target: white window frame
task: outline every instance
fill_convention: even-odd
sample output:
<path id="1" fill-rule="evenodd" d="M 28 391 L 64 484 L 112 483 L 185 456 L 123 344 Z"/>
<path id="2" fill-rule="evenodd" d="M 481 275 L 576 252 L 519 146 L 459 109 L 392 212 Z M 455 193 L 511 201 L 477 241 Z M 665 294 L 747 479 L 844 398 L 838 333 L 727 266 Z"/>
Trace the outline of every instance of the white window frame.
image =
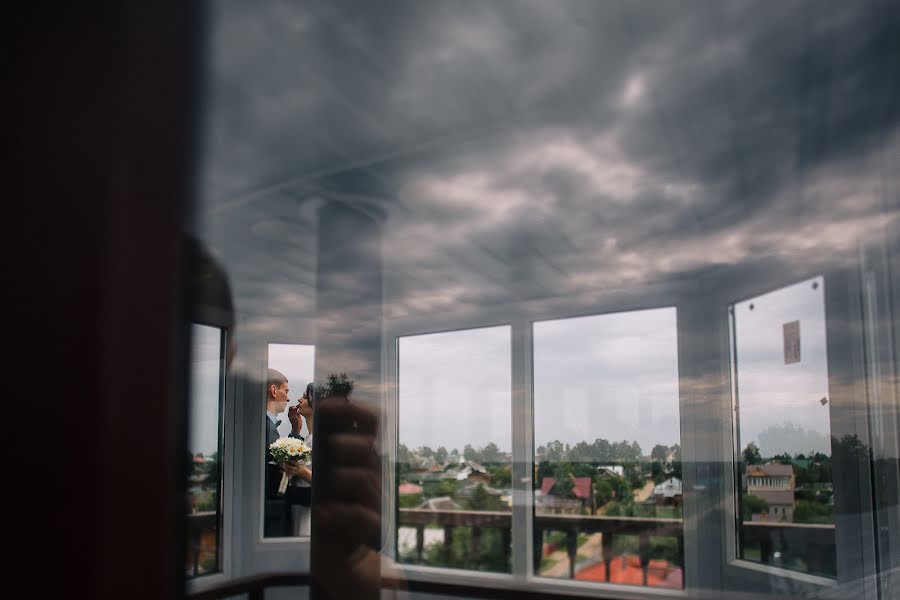
<path id="1" fill-rule="evenodd" d="M 234 486 L 234 465 L 237 461 L 233 460 L 230 450 L 233 431 L 234 402 L 232 400 L 232 379 L 227 372 L 225 362 L 233 330 L 216 323 L 199 320 L 192 325 L 202 325 L 215 328 L 220 330 L 221 351 L 223 358 L 219 381 L 220 389 L 220 424 L 221 446 L 219 460 L 220 479 L 219 490 L 220 529 L 218 533 L 219 539 L 219 556 L 221 569 L 216 572 L 186 579 L 186 590 L 188 594 L 204 591 L 225 583 L 233 578 L 233 532 L 234 519 L 233 500 L 230 491 Z"/>
<path id="2" fill-rule="evenodd" d="M 723 331 L 719 336 L 724 376 L 723 387 L 728 387 L 727 406 L 722 414 L 728 415 L 729 427 L 723 427 L 722 460 L 736 467 L 738 450 L 735 446 L 734 417 L 735 377 L 733 371 L 735 346 L 729 309 L 739 302 L 819 277 L 824 280 L 829 396 L 832 405 L 854 401 L 840 396 L 835 391 L 841 388 L 834 380 L 836 370 L 851 371 L 857 374 L 855 388 L 865 387 L 858 356 L 861 346 L 861 321 L 857 331 L 851 331 L 845 344 L 835 344 L 827 324 L 847 315 L 834 314 L 837 306 L 856 315 L 860 307 L 852 298 L 852 290 L 859 290 L 859 282 L 851 269 L 841 270 L 816 269 L 805 272 L 798 272 L 779 280 L 767 281 L 763 288 L 756 281 L 741 281 L 725 293 L 717 295 L 716 320 Z M 731 492 L 732 502 L 725 502 L 723 529 L 726 533 L 726 562 L 723 573 L 727 579 L 746 580 L 750 589 L 770 590 L 774 581 L 780 580 L 794 593 L 821 594 L 825 597 L 848 597 L 875 598 L 874 572 L 851 574 L 847 572 L 849 559 L 841 557 L 845 552 L 838 529 L 858 529 L 863 537 L 873 529 L 865 526 L 866 516 L 862 514 L 835 520 L 837 577 L 832 579 L 745 560 L 738 557 L 738 485 L 735 475 L 736 468 L 724 470 L 726 490 Z M 858 418 L 847 424 L 864 442 L 869 443 L 869 436 Z M 834 412 L 831 418 L 831 436 L 837 436 L 848 432 L 846 428 L 836 431 Z M 866 482 L 860 482 L 860 502 L 866 503 Z M 855 398 L 865 395 L 862 389 L 844 390 Z M 831 297 L 845 293 L 850 300 L 842 304 Z M 867 571 L 874 570 L 874 559 L 859 567 Z"/>
<path id="3" fill-rule="evenodd" d="M 260 573 L 283 572 L 309 572 L 309 537 L 262 538 L 263 468 L 262 448 L 265 438 L 263 403 L 269 344 L 297 344 L 317 346 L 315 321 L 311 319 L 279 319 L 282 327 L 276 335 L 249 334 L 251 322 L 267 316 L 242 314 L 238 315 L 237 335 L 239 348 L 237 358 L 228 376 L 227 402 L 231 407 L 226 424 L 226 440 L 231 440 L 232 456 L 239 458 L 232 460 L 225 496 L 230 499 L 228 519 L 235 525 L 231 529 L 229 556 L 232 565 L 223 581 Z M 255 385 L 253 390 L 238 380 L 245 375 L 253 376 Z M 289 323 L 290 327 L 286 329 L 284 323 Z"/>
<path id="4" fill-rule="evenodd" d="M 507 590 L 524 590 L 575 595 L 616 597 L 630 600 L 649 597 L 686 598 L 698 566 L 687 551 L 689 527 L 692 511 L 688 501 L 683 502 L 683 529 L 685 540 L 684 588 L 679 590 L 541 577 L 533 574 L 533 518 L 534 495 L 530 477 L 534 469 L 533 442 L 533 328 L 535 323 L 542 321 L 674 307 L 680 321 L 682 304 L 692 291 L 692 285 L 675 284 L 666 286 L 645 286 L 612 293 L 606 298 L 592 298 L 591 303 L 565 298 L 500 305 L 482 310 L 474 317 L 469 313 L 447 313 L 397 320 L 386 322 L 384 340 L 383 454 L 386 460 L 383 475 L 384 497 L 382 531 L 385 555 L 395 557 L 394 535 L 396 503 L 394 470 L 399 429 L 398 392 L 398 345 L 401 337 L 505 325 L 511 327 L 512 392 L 511 396 L 513 471 L 513 498 L 511 544 L 512 573 L 505 574 L 405 564 L 396 564 L 410 580 L 439 583 L 460 583 Z M 682 455 L 685 464 L 694 457 L 684 443 L 684 398 L 679 401 Z M 678 336 L 679 373 L 683 359 L 680 330 Z"/>

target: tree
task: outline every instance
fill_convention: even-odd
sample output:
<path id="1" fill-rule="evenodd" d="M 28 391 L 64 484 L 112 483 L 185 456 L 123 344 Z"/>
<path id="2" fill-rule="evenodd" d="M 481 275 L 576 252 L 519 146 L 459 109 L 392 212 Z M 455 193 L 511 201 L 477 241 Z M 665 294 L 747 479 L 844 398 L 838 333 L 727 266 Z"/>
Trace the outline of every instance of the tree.
<path id="1" fill-rule="evenodd" d="M 653 461 L 651 464 L 651 476 L 655 484 L 659 484 L 666 479 L 666 474 L 664 466 L 664 463 Z"/>
<path id="2" fill-rule="evenodd" d="M 840 451 L 846 459 L 861 462 L 869 460 L 869 447 L 855 434 L 851 435 L 849 434 L 844 436 L 839 440 L 833 441 L 833 445 L 837 446 L 836 450 Z"/>
<path id="3" fill-rule="evenodd" d="M 651 459 L 660 463 L 664 463 L 666 461 L 669 451 L 668 447 L 660 444 L 656 444 L 653 448 L 651 452 Z"/>
<path id="4" fill-rule="evenodd" d="M 474 490 L 468 502 L 468 508 L 471 510 L 498 510 L 502 508 L 499 498 L 489 495 L 483 484 L 478 483 Z"/>
<path id="5" fill-rule="evenodd" d="M 562 463 L 555 466 L 553 470 L 553 476 L 555 480 L 555 484 L 552 493 L 558 497 L 567 498 L 574 498 L 574 483 L 572 473 L 572 467 L 567 463 Z"/>
<path id="6" fill-rule="evenodd" d="M 495 443 L 491 442 L 482 448 L 480 453 L 481 457 L 481 462 L 488 463 L 497 463 L 502 462 L 502 456 L 498 447 Z"/>
<path id="7" fill-rule="evenodd" d="M 324 391 L 321 395 L 317 394 L 317 397 L 325 398 L 330 396 L 349 397 L 355 386 L 355 382 L 344 372 L 337 374 L 333 373 L 328 375 Z"/>
<path id="8" fill-rule="evenodd" d="M 675 444 L 670 449 L 670 453 L 672 457 L 672 461 L 668 464 L 668 468 L 672 477 L 677 477 L 680 481 L 682 478 L 682 456 L 680 444 Z"/>
<path id="9" fill-rule="evenodd" d="M 563 498 L 574 498 L 574 482 L 568 474 L 566 474 L 561 477 L 556 478 L 555 484 L 553 488 L 552 493 L 557 496 Z"/>
<path id="10" fill-rule="evenodd" d="M 625 498 L 611 502 L 608 507 L 605 513 L 606 516 L 635 516 L 636 506 L 633 498 L 629 493 L 629 496 Z"/>
<path id="11" fill-rule="evenodd" d="M 435 453 L 434 457 L 437 462 L 441 464 L 445 464 L 447 460 L 448 456 L 448 451 L 444 446 L 440 446 Z"/>
<path id="12" fill-rule="evenodd" d="M 753 514 L 759 514 L 768 513 L 769 509 L 769 505 L 764 499 L 752 494 L 744 494 L 742 498 L 741 509 L 742 507 L 742 520 L 751 522 Z"/>
<path id="13" fill-rule="evenodd" d="M 595 502 L 598 507 L 604 506 L 614 498 L 616 492 L 614 487 L 606 478 L 598 478 L 594 485 L 594 494 Z"/>
<path id="14" fill-rule="evenodd" d="M 470 444 L 466 444 L 463 451 L 463 457 L 467 460 L 475 461 L 478 457 L 478 453 Z"/>
<path id="15" fill-rule="evenodd" d="M 507 488 L 511 487 L 511 467 L 508 465 L 502 466 L 488 466 L 487 470 L 491 477 L 492 486 L 496 488 Z"/>
<path id="16" fill-rule="evenodd" d="M 788 465 L 792 465 L 793 461 L 791 455 L 787 452 L 785 452 L 780 454 L 773 456 L 773 460 L 781 464 Z"/>
<path id="17" fill-rule="evenodd" d="M 399 496 L 399 508 L 414 508 L 420 505 L 422 501 L 422 494 L 407 494 L 405 495 Z"/>
<path id="18" fill-rule="evenodd" d="M 642 488 L 645 483 L 642 465 L 640 460 L 628 460 L 626 461 L 620 461 L 620 463 L 624 468 L 625 477 L 632 489 Z"/>
<path id="19" fill-rule="evenodd" d="M 762 464 L 763 460 L 760 454 L 759 448 L 755 442 L 750 442 L 744 450 L 743 453 L 743 459 L 745 464 L 750 465 Z"/>
<path id="20" fill-rule="evenodd" d="M 456 480 L 443 479 L 436 481 L 424 481 L 421 484 L 424 489 L 424 497 L 427 499 L 445 496 L 452 498 L 454 497 L 457 489 L 457 484 Z"/>
<path id="21" fill-rule="evenodd" d="M 411 454 L 409 450 L 403 443 L 398 443 L 397 460 L 398 463 L 409 463 L 411 458 Z"/>
<path id="22" fill-rule="evenodd" d="M 794 522 L 799 523 L 824 524 L 829 524 L 834 523 L 833 508 L 829 505 L 814 501 L 798 500 L 794 512 Z"/>
<path id="23" fill-rule="evenodd" d="M 545 460 L 553 462 L 558 462 L 564 460 L 566 457 L 566 453 L 563 445 L 559 440 L 555 440 L 548 443 L 546 447 L 546 451 Z"/>

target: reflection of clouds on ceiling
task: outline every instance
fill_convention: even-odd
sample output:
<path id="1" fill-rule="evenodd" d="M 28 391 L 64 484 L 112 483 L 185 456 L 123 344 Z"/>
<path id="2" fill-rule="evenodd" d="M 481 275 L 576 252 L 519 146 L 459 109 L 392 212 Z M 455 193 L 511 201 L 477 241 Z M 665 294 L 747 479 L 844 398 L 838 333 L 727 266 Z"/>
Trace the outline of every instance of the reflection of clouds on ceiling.
<path id="1" fill-rule="evenodd" d="M 473 165 L 445 174 L 430 175 L 416 172 L 399 196 L 412 213 L 434 206 L 441 219 L 388 222 L 385 257 L 389 273 L 404 278 L 431 280 L 432 285 L 406 290 L 400 285 L 387 289 L 394 310 L 401 314 L 412 307 L 488 303 L 494 287 L 507 288 L 518 281 L 529 281 L 533 289 L 543 285 L 561 296 L 599 287 L 640 284 L 692 273 L 708 267 L 765 262 L 786 265 L 795 262 L 836 266 L 840 261 L 852 259 L 857 243 L 895 221 L 897 214 L 882 212 L 876 180 L 855 175 L 851 165 L 834 164 L 819 172 L 809 172 L 805 192 L 811 211 L 798 211 L 795 185 L 776 192 L 766 210 L 750 211 L 738 206 L 734 220 L 717 220 L 717 212 L 735 212 L 734 201 L 713 202 L 703 181 L 661 180 L 655 173 L 642 171 L 640 164 L 609 156 L 572 138 L 563 140 L 549 139 L 545 152 L 539 135 L 536 143 L 512 144 L 506 153 L 473 157 Z M 478 275 L 467 289 L 464 281 L 451 277 L 439 282 L 428 276 L 440 267 L 452 274 L 469 261 Z"/>
<path id="2" fill-rule="evenodd" d="M 900 145 L 896 80 L 900 43 L 889 25 L 900 9 L 890 2 L 777 5 L 760 12 L 755 2 L 692 3 L 498 2 L 459 6 L 447 3 L 400 2 L 369 8 L 346 2 L 275 3 L 258 6 L 228 0 L 211 6 L 204 134 L 200 158 L 201 231 L 232 276 L 239 311 L 262 318 L 253 328 L 277 332 L 279 319 L 316 316 L 318 245 L 317 209 L 331 196 L 378 207 L 382 242 L 346 254 L 383 256 L 385 314 L 390 318 L 452 312 L 476 316 L 487 307 L 525 300 L 568 298 L 589 302 L 614 290 L 689 280 L 739 267 L 741 277 L 778 278 L 855 261 L 857 244 L 896 222 L 897 215 L 883 200 L 897 185 L 897 174 L 885 164 Z M 349 300 L 338 310 L 348 322 L 380 305 L 363 283 L 335 269 L 328 284 L 346 290 Z M 372 240 L 338 239 L 338 245 L 373 244 Z"/>

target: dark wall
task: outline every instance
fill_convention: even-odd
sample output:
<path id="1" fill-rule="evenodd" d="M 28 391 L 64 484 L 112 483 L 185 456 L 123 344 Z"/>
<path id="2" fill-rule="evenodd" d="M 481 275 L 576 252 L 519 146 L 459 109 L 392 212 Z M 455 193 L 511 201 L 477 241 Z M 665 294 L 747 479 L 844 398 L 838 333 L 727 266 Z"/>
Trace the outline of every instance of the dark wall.
<path id="1" fill-rule="evenodd" d="M 13 49 L 4 53 L 9 148 L 6 227 L 9 312 L 13 343 L 10 376 L 16 392 L 8 401 L 16 450 L 9 496 L 15 507 L 9 514 L 26 551 L 21 569 L 12 569 L 13 577 L 26 578 L 33 592 L 95 598 L 174 598 L 182 594 L 181 538 L 184 425 L 183 376 L 185 333 L 179 324 L 181 232 L 190 203 L 189 197 L 196 79 L 198 10 L 189 3 L 164 1 L 65 5 L 55 11 L 23 10 L 7 18 Z"/>

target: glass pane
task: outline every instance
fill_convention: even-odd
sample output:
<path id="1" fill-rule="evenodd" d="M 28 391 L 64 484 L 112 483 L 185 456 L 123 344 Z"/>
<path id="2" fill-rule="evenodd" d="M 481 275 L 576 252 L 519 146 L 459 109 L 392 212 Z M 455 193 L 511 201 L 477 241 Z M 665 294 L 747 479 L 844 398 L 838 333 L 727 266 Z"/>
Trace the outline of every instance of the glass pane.
<path id="1" fill-rule="evenodd" d="M 398 507 L 397 552 L 399 561 L 433 566 L 504 572 L 510 572 L 511 497 L 511 376 L 510 327 L 503 326 L 399 338 L 399 441 L 396 466 Z"/>
<path id="2" fill-rule="evenodd" d="M 735 437 L 739 465 L 738 556 L 743 559 L 802 572 L 830 577 L 836 577 L 835 522 L 834 514 L 835 492 L 832 473 L 832 444 L 852 444 L 859 439 L 833 440 L 831 436 L 831 406 L 828 381 L 824 279 L 818 277 L 737 303 L 733 306 Z"/>
<path id="3" fill-rule="evenodd" d="M 190 464 L 188 486 L 187 564 L 186 572 L 189 577 L 215 572 L 221 570 L 220 543 L 221 503 L 221 435 L 223 422 L 222 409 L 224 364 L 223 357 L 223 346 L 224 330 L 209 326 L 193 324 L 192 332 L 190 407 L 190 427 L 188 444 Z"/>
<path id="4" fill-rule="evenodd" d="M 896 100 L 896 1 L 807 3 L 686 2 L 550 0 L 455 3 L 400 0 L 366 9 L 358 2 L 314 1 L 253 6 L 238 2 L 210 3 L 196 233 L 229 273 L 237 318 L 235 377 L 245 380 L 247 407 L 258 398 L 269 341 L 315 341 L 318 377 L 346 370 L 359 385 L 353 399 L 379 417 L 378 462 L 398 469 L 382 474 L 383 546 L 360 534 L 357 548 L 377 550 L 415 579 L 450 579 L 426 565 L 457 568 L 453 573 L 489 588 L 531 583 L 543 590 L 615 594 L 605 579 L 631 584 L 633 594 L 723 597 L 894 597 L 881 574 L 900 571 L 900 513 L 897 509 L 897 253 L 900 248 L 900 104 Z M 296 568 L 292 554 L 240 539 L 251 564 L 273 571 Z M 824 435 L 832 445 L 766 446 L 772 428 L 787 430 L 793 442 Z M 815 305 L 779 299 L 766 293 L 797 281 Z M 344 543 L 347 533 L 322 521 L 311 546 Z M 742 502 L 743 493 L 781 499 L 793 476 L 793 504 Z M 738 459 L 751 441 L 761 452 L 753 479 Z M 234 423 L 240 440 L 260 440 L 258 418 Z M 247 506 L 257 506 L 256 485 L 235 491 Z M 308 375 L 288 373 L 294 402 Z M 761 468 L 787 452 L 791 468 Z M 257 463 L 243 472 L 255 482 Z"/>
<path id="5" fill-rule="evenodd" d="M 534 521 L 534 570 L 539 576 L 681 589 L 684 581 L 682 517 L 682 481 L 676 310 L 672 308 L 657 309 L 538 322 L 534 324 L 534 432 L 535 438 Z"/>
<path id="6" fill-rule="evenodd" d="M 311 495 L 309 486 L 297 476 L 290 477 L 288 488 L 282 493 L 278 491 L 282 471 L 268 463 L 271 458 L 266 450 L 264 456 L 266 461 L 264 482 L 263 523 L 263 537 L 308 537 L 310 533 L 310 514 Z M 269 343 L 268 348 L 268 367 L 283 375 L 286 381 L 278 387 L 284 390 L 287 402 L 280 412 L 268 414 L 273 404 L 267 403 L 263 410 L 267 412 L 264 423 L 267 427 L 266 446 L 278 438 L 292 436 L 292 424 L 289 417 L 289 409 L 298 405 L 307 385 L 314 381 L 315 347 L 311 345 Z M 298 415 L 300 424 L 299 437 L 306 439 L 311 434 L 308 422 L 302 415 Z"/>

